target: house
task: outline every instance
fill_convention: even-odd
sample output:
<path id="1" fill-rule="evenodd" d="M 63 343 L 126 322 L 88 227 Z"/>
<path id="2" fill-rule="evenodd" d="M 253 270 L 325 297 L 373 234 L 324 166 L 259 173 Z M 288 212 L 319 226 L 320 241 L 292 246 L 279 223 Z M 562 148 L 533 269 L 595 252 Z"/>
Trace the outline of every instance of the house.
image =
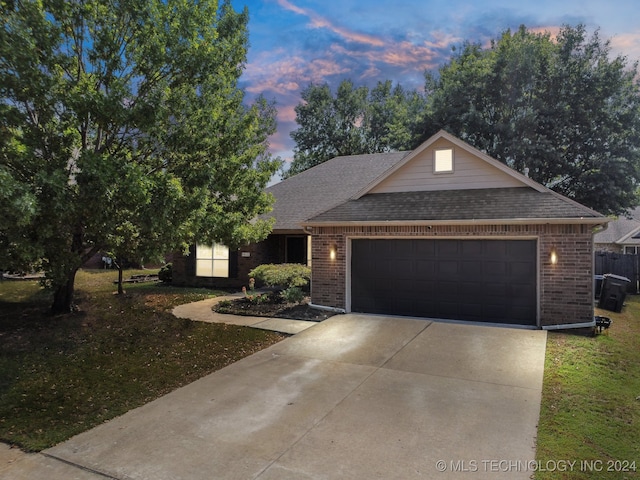
<path id="1" fill-rule="evenodd" d="M 550 190 L 442 130 L 411 152 L 337 157 L 267 189 L 277 198 L 274 208 L 275 227 L 269 239 L 228 254 L 226 278 L 197 277 L 198 253 L 182 259 L 177 269 L 174 259 L 174 282 L 222 286 L 247 283 L 246 273 L 252 266 L 269 262 L 307 262 L 312 266 L 311 302 L 318 306 L 352 312 L 525 325 L 534 328 L 593 325 L 593 230 L 610 219 Z"/>
<path id="2" fill-rule="evenodd" d="M 301 263 L 311 265 L 311 236 L 309 231 L 302 226 L 302 222 L 315 215 L 343 203 L 400 161 L 408 152 L 337 157 L 272 186 L 266 190 L 276 198 L 273 210 L 269 215 L 276 219 L 272 232 L 266 240 L 230 252 L 223 246 L 217 246 L 219 263 L 228 262 L 228 269 L 221 268 L 223 275 L 216 276 L 210 275 L 209 258 L 214 256 L 210 246 L 192 245 L 189 256 L 175 255 L 173 263 L 173 283 L 180 285 L 225 288 L 239 288 L 248 284 L 248 272 L 258 265 L 266 263 Z M 198 275 L 198 266 L 204 275 Z"/>
<path id="3" fill-rule="evenodd" d="M 637 207 L 630 212 L 629 217 L 621 217 L 610 222 L 607 228 L 599 232 L 594 235 L 595 250 L 599 252 L 605 252 L 625 254 L 640 254 L 640 207 Z"/>

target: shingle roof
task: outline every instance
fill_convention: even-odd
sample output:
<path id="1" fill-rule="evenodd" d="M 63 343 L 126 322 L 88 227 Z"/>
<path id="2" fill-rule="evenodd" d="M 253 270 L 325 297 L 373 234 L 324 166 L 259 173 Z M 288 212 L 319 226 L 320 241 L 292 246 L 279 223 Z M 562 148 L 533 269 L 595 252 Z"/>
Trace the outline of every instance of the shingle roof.
<path id="1" fill-rule="evenodd" d="M 303 221 L 346 201 L 400 161 L 410 152 L 394 152 L 373 154 L 337 157 L 298 174 L 268 188 L 267 192 L 273 194 L 276 200 L 272 212 L 268 215 L 276 218 L 275 230 L 299 230 Z"/>
<path id="2" fill-rule="evenodd" d="M 548 190 L 541 192 L 529 187 L 506 188 L 412 192 L 372 194 L 366 195 L 356 200 L 351 200 L 307 220 L 311 224 L 323 223 L 327 224 L 347 222 L 435 221 L 506 220 L 531 219 L 605 219 L 607 218 L 590 209 Z"/>
<path id="3" fill-rule="evenodd" d="M 625 238 L 638 231 L 640 231 L 640 207 L 638 207 L 630 211 L 631 218 L 627 218 L 623 216 L 609 223 L 606 229 L 594 235 L 594 242 L 600 244 L 619 243 L 617 242 L 628 244 L 640 244 L 640 239 L 632 238 Z"/>

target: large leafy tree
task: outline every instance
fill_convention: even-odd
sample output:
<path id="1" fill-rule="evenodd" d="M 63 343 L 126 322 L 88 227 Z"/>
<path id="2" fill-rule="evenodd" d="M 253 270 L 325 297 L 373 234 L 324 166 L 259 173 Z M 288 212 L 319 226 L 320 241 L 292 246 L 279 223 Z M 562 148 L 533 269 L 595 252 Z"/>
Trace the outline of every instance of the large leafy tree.
<path id="1" fill-rule="evenodd" d="M 411 149 L 422 127 L 425 99 L 420 93 L 404 90 L 401 85 L 393 86 L 391 81 L 379 82 L 372 90 L 365 86 L 356 87 L 351 80 L 342 80 L 334 94 L 328 84 L 308 86 L 301 94 L 302 102 L 295 107 L 298 129 L 292 132 L 291 136 L 296 143 L 294 150 L 294 160 L 283 176 L 291 176 L 337 156 L 382 152 L 396 150 Z"/>
<path id="2" fill-rule="evenodd" d="M 248 12 L 234 12 L 229 1 L 199 0 L 0 0 L 1 16 L 0 47 L 0 266 L 16 268 L 40 259 L 46 274 L 46 282 L 54 291 L 53 312 L 69 311 L 72 305 L 75 273 L 84 261 L 100 250 L 151 256 L 185 244 L 195 237 L 232 246 L 266 237 L 271 224 L 255 219 L 269 208 L 270 199 L 262 190 L 279 165 L 266 154 L 268 135 L 274 131 L 274 107 L 261 100 L 251 107 L 243 106 L 243 92 L 236 86 L 246 58 Z"/>
<path id="3" fill-rule="evenodd" d="M 531 177 L 557 191 L 603 213 L 620 214 L 638 203 L 636 193 L 640 176 L 640 95 L 637 64 L 628 65 L 625 56 L 612 57 L 609 42 L 600 39 L 597 32 L 588 38 L 584 26 L 563 27 L 555 39 L 548 34 L 533 33 L 522 26 L 516 33 L 507 31 L 487 48 L 468 43 L 435 75 L 427 75 L 428 109 L 426 138 L 440 128 L 444 128 L 497 159 L 522 172 L 527 167 Z"/>

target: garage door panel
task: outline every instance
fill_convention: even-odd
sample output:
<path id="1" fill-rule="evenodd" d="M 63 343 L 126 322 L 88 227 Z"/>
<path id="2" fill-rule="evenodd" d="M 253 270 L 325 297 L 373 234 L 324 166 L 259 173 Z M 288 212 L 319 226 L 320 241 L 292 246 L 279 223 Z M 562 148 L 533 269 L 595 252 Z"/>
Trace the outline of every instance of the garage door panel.
<path id="1" fill-rule="evenodd" d="M 463 257 L 477 257 L 483 253 L 483 241 L 479 240 L 468 240 L 460 243 Z"/>
<path id="2" fill-rule="evenodd" d="M 514 261 L 510 263 L 509 268 L 510 266 L 510 272 L 511 276 L 522 276 L 528 278 L 535 273 L 531 263 L 527 262 Z"/>
<path id="3" fill-rule="evenodd" d="M 399 259 L 394 262 L 394 264 L 389 266 L 389 271 L 397 271 L 401 275 L 405 277 L 413 277 L 413 270 L 415 270 L 415 262 L 408 258 L 403 259 Z"/>
<path id="4" fill-rule="evenodd" d="M 532 288 L 532 286 L 526 283 L 517 283 L 515 282 L 508 285 L 509 295 L 515 298 L 521 298 L 525 297 L 532 298 L 535 292 Z"/>
<path id="5" fill-rule="evenodd" d="M 415 242 L 412 246 L 413 251 L 415 255 L 419 258 L 434 258 L 436 254 L 435 246 L 436 247 L 435 243 L 431 242 Z"/>
<path id="6" fill-rule="evenodd" d="M 456 318 L 460 316 L 459 301 L 442 299 L 437 302 L 437 318 L 442 318 L 446 319 L 451 318 Z"/>
<path id="7" fill-rule="evenodd" d="M 484 284 L 483 292 L 489 299 L 494 298 L 498 298 L 502 301 L 508 293 L 509 284 L 502 282 L 495 282 L 489 281 Z"/>
<path id="8" fill-rule="evenodd" d="M 461 263 L 461 274 L 464 276 L 468 276 L 473 278 L 477 278 L 478 276 L 482 275 L 484 270 L 483 266 L 483 262 L 480 260 L 463 260 Z"/>
<path id="9" fill-rule="evenodd" d="M 428 278 L 422 279 L 423 278 L 418 278 L 414 280 L 414 287 L 412 290 L 421 294 L 432 294 L 436 287 L 436 283 L 433 278 L 429 279 Z"/>
<path id="10" fill-rule="evenodd" d="M 528 255 L 535 252 L 535 248 L 532 248 L 532 244 L 529 242 L 516 241 L 512 242 L 505 242 L 507 253 L 515 258 L 520 258 Z"/>
<path id="11" fill-rule="evenodd" d="M 459 247 L 459 242 L 443 241 L 435 241 L 437 255 L 444 257 L 451 257 L 455 258 L 459 257 L 460 252 Z"/>
<path id="12" fill-rule="evenodd" d="M 482 318 L 482 313 L 483 307 L 482 303 L 473 303 L 469 302 L 469 303 L 465 302 L 465 303 L 460 304 L 460 313 L 466 317 L 470 318 L 475 317 Z"/>
<path id="13" fill-rule="evenodd" d="M 508 270 L 508 263 L 502 260 L 501 261 L 485 260 L 483 264 L 485 268 L 485 273 L 489 276 L 503 276 L 507 274 Z"/>
<path id="14" fill-rule="evenodd" d="M 537 249 L 535 240 L 501 240 L 353 239 L 352 244 L 351 285 L 351 311 L 495 322 L 516 323 L 535 325 L 537 312 Z"/>
<path id="15" fill-rule="evenodd" d="M 441 298 L 452 298 L 459 299 L 460 294 L 464 292 L 459 281 L 455 281 L 437 280 L 435 286 L 433 294 Z"/>
<path id="16" fill-rule="evenodd" d="M 507 308 L 502 304 L 485 304 L 483 307 L 483 317 L 487 319 L 492 319 L 486 321 L 491 321 L 497 323 L 504 323 L 506 320 L 507 312 L 508 308 Z"/>
<path id="17" fill-rule="evenodd" d="M 463 280 L 457 284 L 456 292 L 461 294 L 470 295 L 479 290 L 482 286 L 475 282 L 470 280 Z M 468 279 L 469 277 L 463 277 Z"/>
<path id="18" fill-rule="evenodd" d="M 457 278 L 460 272 L 460 262 L 456 260 L 444 260 L 437 263 L 437 274 L 444 278 L 448 278 L 451 276 Z"/>
<path id="19" fill-rule="evenodd" d="M 435 260 L 424 260 L 419 258 L 414 261 L 415 279 L 432 279 L 436 270 Z"/>

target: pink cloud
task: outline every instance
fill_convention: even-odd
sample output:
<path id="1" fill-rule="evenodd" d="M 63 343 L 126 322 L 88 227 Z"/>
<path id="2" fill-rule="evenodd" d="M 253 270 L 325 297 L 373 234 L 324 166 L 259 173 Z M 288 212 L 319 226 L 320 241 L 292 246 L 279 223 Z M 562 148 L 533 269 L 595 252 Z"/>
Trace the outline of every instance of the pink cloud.
<path id="1" fill-rule="evenodd" d="M 439 62 L 439 58 L 433 48 L 425 44 L 421 45 L 416 45 L 411 42 L 403 41 L 401 42 L 392 42 L 388 44 L 383 48 L 359 51 L 350 50 L 340 45 L 335 44 L 331 46 L 331 51 L 337 54 L 355 58 L 365 59 L 373 65 L 382 63 L 407 70 L 413 70 L 422 71 L 427 68 L 435 67 Z M 374 67 L 372 66 L 366 71 L 370 73 Z"/>
<path id="2" fill-rule="evenodd" d="M 561 29 L 561 26 L 549 25 L 547 26 L 542 26 L 538 27 L 528 28 L 528 31 L 538 34 L 549 34 L 551 41 L 555 41 Z"/>
<path id="3" fill-rule="evenodd" d="M 310 20 L 310 25 L 314 28 L 326 28 L 341 36 L 343 38 L 350 41 L 375 46 L 381 46 L 385 43 L 377 37 L 370 35 L 353 31 L 335 24 L 328 19 L 310 10 L 299 7 L 287 0 L 278 0 L 278 4 L 284 8 L 295 13 L 308 17 Z"/>
<path id="4" fill-rule="evenodd" d="M 369 68 L 362 73 L 361 77 L 364 78 L 378 78 L 381 74 L 381 70 L 372 64 Z"/>
<path id="5" fill-rule="evenodd" d="M 432 41 L 425 41 L 424 44 L 427 47 L 435 49 L 446 49 L 451 47 L 451 45 L 462 43 L 464 39 L 462 37 L 456 36 L 442 32 L 438 31 L 433 31 L 429 33 L 433 39 Z"/>
<path id="6" fill-rule="evenodd" d="M 640 60 L 640 33 L 626 33 L 628 34 L 615 35 L 609 38 L 613 55 L 622 55 L 628 57 L 631 62 L 638 60 Z M 560 26 L 549 25 L 545 26 L 530 28 L 528 30 L 534 33 L 543 34 L 548 34 L 553 42 L 556 40 L 561 28 Z M 607 37 L 603 35 L 601 39 L 606 41 Z"/>
<path id="7" fill-rule="evenodd" d="M 614 54 L 626 56 L 631 62 L 638 61 L 640 60 L 640 33 L 629 33 L 613 36 L 611 39 L 611 47 Z"/>
<path id="8" fill-rule="evenodd" d="M 323 58 L 314 59 L 310 61 L 299 56 L 287 56 L 286 52 L 277 51 L 273 52 L 265 52 L 249 64 L 248 64 L 243 76 L 249 85 L 246 89 L 248 92 L 258 94 L 264 92 L 272 92 L 282 94 L 289 92 L 297 92 L 310 83 L 322 83 L 328 76 L 344 74 L 350 71 L 348 67 L 340 63 L 330 55 Z"/>
<path id="9" fill-rule="evenodd" d="M 278 122 L 289 122 L 294 123 L 296 119 L 295 105 L 296 107 L 300 99 L 296 99 L 294 103 L 290 103 L 282 106 L 278 109 Z"/>

